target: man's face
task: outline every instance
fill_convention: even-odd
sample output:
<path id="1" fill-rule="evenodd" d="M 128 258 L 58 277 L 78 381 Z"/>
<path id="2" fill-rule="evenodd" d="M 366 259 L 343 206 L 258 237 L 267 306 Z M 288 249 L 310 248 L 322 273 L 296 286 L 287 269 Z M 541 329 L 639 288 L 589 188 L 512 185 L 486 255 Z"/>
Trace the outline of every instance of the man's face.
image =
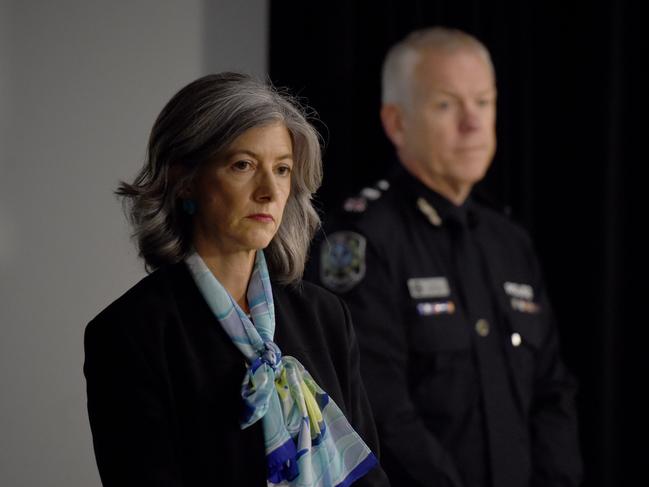
<path id="1" fill-rule="evenodd" d="M 483 178 L 493 157 L 496 146 L 495 128 L 496 110 L 495 106 L 496 96 L 495 80 L 490 66 L 480 54 L 468 49 L 450 53 L 438 50 L 423 50 L 413 71 L 411 104 L 400 109 L 402 130 L 401 137 L 395 143 L 402 161 L 411 172 L 425 183 L 444 194 L 450 193 L 467 195 L 473 185 Z"/>

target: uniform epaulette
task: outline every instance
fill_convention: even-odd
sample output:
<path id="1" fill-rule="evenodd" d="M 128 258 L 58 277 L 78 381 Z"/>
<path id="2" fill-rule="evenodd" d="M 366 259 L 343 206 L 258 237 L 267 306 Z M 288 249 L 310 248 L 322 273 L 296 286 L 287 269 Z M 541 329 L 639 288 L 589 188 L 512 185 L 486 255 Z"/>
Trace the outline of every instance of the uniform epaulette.
<path id="1" fill-rule="evenodd" d="M 383 193 L 389 189 L 390 185 L 387 180 L 382 179 L 376 182 L 373 186 L 364 188 L 356 195 L 345 200 L 343 204 L 343 210 L 348 213 L 363 213 L 367 208 L 370 202 L 380 199 Z"/>

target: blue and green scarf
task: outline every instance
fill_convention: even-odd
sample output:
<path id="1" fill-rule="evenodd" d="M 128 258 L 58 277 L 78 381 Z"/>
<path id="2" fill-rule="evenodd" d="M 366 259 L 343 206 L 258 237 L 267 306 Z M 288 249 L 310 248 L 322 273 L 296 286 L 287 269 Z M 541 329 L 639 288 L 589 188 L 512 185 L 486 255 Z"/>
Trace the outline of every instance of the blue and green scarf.
<path id="1" fill-rule="evenodd" d="M 261 419 L 268 467 L 268 481 L 276 484 L 284 482 L 297 487 L 347 487 L 378 464 L 376 458 L 347 420 L 340 409 L 316 383 L 300 362 L 293 357 L 283 355 L 273 340 L 275 327 L 275 314 L 271 284 L 263 251 L 257 253 L 247 292 L 247 297 L 251 312 L 249 318 L 208 268 L 200 256 L 195 252 L 185 259 L 191 275 L 209 306 L 232 341 L 247 359 L 247 369 L 241 392 L 245 409 L 240 428 L 245 429 Z"/>

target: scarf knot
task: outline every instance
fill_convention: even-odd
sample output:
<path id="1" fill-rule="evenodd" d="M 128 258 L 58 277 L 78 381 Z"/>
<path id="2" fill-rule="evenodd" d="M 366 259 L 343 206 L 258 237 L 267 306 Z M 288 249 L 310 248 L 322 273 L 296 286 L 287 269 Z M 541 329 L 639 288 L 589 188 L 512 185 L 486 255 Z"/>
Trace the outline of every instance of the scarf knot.
<path id="1" fill-rule="evenodd" d="M 281 351 L 277 345 L 272 341 L 267 341 L 263 343 L 263 348 L 258 351 L 258 358 L 250 365 L 253 372 L 263 363 L 269 366 L 276 373 L 282 364 L 281 356 L 282 357 Z"/>

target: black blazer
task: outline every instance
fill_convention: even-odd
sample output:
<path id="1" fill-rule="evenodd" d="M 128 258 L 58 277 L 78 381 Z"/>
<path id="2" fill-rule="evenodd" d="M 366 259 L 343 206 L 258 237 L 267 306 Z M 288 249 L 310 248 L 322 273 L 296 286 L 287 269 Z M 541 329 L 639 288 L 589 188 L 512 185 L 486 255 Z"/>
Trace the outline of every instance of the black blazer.
<path id="1" fill-rule="evenodd" d="M 98 315 L 86 328 L 84 373 L 87 381 L 88 409 L 96 457 L 103 486 L 266 486 L 266 464 L 261 421 L 242 431 L 239 425 L 242 403 L 240 391 L 245 371 L 245 359 L 223 330 L 201 295 L 184 263 L 160 268 L 142 280 Z M 321 288 L 305 282 L 297 288 L 273 284 L 276 318 L 275 340 L 283 354 L 296 357 L 343 411 L 352 425 L 376 454 L 377 439 L 370 409 L 359 374 L 359 355 L 348 309 L 339 298 Z M 381 468 L 375 468 L 355 484 L 359 486 L 388 485 Z"/>

